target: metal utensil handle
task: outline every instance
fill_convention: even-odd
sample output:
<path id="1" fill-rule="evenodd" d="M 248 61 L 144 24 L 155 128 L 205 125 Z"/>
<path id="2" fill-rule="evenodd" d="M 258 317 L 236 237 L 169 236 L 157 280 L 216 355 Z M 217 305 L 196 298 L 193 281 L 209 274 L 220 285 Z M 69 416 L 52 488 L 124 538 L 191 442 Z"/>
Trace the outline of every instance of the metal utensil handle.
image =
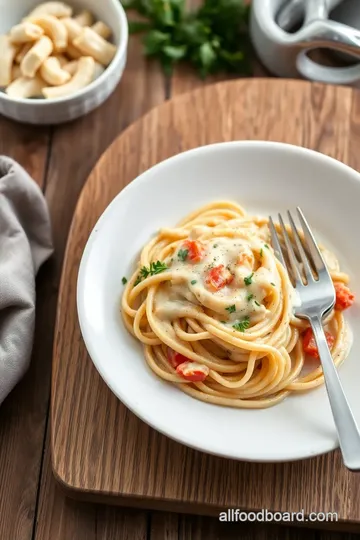
<path id="1" fill-rule="evenodd" d="M 360 433 L 343 390 L 339 377 L 328 346 L 320 317 L 312 317 L 310 321 L 313 331 L 318 349 L 323 371 L 325 383 L 338 435 L 345 465 L 350 469 L 356 471 L 360 470 Z"/>

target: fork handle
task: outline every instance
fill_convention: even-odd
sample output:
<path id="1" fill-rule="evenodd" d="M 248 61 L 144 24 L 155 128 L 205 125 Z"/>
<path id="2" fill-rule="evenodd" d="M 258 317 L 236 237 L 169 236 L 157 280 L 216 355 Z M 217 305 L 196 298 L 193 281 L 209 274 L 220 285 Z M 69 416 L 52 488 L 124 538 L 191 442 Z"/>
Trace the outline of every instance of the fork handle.
<path id="1" fill-rule="evenodd" d="M 349 469 L 355 471 L 360 471 L 360 433 L 341 384 L 340 380 L 327 343 L 321 317 L 313 317 L 309 319 L 312 328 L 318 349 L 323 371 L 325 383 L 333 415 L 345 466 Z"/>

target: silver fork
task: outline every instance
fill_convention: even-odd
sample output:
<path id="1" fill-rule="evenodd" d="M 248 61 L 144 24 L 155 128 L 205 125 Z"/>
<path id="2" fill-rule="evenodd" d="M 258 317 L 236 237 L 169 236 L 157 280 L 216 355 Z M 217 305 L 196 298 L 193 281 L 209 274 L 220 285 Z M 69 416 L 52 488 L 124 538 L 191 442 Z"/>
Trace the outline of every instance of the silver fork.
<path id="1" fill-rule="evenodd" d="M 304 239 L 303 244 L 291 213 L 287 211 L 295 245 L 303 266 L 302 272 L 291 241 L 286 229 L 282 216 L 279 213 L 279 222 L 285 245 L 284 252 L 280 242 L 272 218 L 269 224 L 275 255 L 292 276 L 301 305 L 295 306 L 294 313 L 296 317 L 308 320 L 313 330 L 322 366 L 325 383 L 336 427 L 344 463 L 347 468 L 354 471 L 360 470 L 360 434 L 342 386 L 328 346 L 322 324 L 323 317 L 333 309 L 335 302 L 335 291 L 333 283 L 322 256 L 307 222 L 300 208 L 296 208 L 303 231 Z M 311 263 L 306 252 L 311 256 L 312 262 L 317 274 L 317 279 L 311 269 Z M 285 261 L 285 254 L 287 255 L 288 266 Z M 303 275 L 307 279 L 304 284 Z"/>

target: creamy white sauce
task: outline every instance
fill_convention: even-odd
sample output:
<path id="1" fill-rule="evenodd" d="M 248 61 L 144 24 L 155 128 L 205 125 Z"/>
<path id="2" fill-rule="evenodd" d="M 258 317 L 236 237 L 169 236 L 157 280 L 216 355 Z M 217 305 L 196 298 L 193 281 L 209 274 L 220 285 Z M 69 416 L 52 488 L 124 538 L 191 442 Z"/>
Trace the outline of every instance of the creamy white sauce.
<path id="1" fill-rule="evenodd" d="M 183 260 L 183 254 L 178 251 L 187 247 L 179 247 L 170 260 L 166 261 L 173 275 L 171 282 L 161 285 L 161 289 L 156 296 L 155 305 L 155 313 L 158 318 L 169 320 L 186 316 L 194 309 L 205 309 L 213 318 L 231 325 L 246 318 L 250 318 L 251 324 L 261 321 L 268 313 L 265 303 L 271 287 L 279 287 L 280 283 L 275 261 L 264 241 L 254 234 L 258 229 L 251 221 L 248 228 L 254 233 L 245 238 L 217 237 L 213 239 L 209 238 L 211 228 L 202 226 L 196 227 L 191 231 L 189 238 L 200 242 L 204 248 L 204 253 L 200 262 L 194 263 L 187 257 Z M 219 267 L 221 264 L 233 277 L 232 282 L 214 291 L 207 282 L 207 278 L 212 269 Z M 244 223 L 240 220 L 235 220 L 226 223 L 227 227 L 231 223 L 244 231 Z"/>

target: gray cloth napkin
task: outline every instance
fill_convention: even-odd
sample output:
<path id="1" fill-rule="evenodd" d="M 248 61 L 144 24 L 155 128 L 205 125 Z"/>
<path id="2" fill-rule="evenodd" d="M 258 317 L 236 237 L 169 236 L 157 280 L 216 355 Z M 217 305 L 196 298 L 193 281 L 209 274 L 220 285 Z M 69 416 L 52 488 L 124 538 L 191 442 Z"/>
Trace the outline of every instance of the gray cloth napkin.
<path id="1" fill-rule="evenodd" d="M 40 266 L 52 254 L 51 226 L 46 202 L 40 189 L 21 166 L 9 158 L 0 155 L 0 404 L 23 376 L 29 365 L 33 340 L 35 316 L 35 276 Z"/>

